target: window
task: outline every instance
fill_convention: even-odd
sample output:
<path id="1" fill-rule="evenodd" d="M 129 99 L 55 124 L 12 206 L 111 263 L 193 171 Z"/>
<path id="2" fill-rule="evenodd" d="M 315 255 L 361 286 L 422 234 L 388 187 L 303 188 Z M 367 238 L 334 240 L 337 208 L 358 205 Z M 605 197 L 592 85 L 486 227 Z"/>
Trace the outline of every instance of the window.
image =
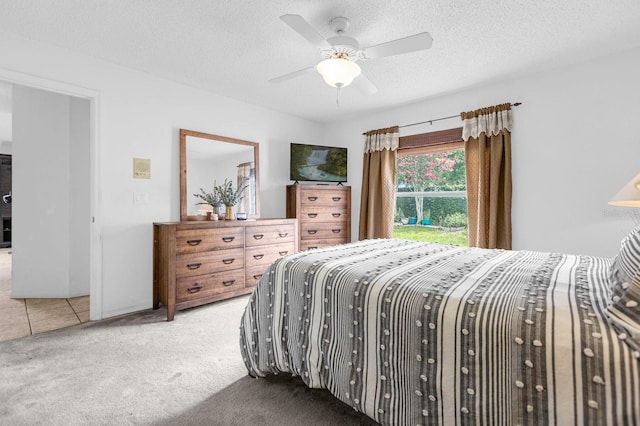
<path id="1" fill-rule="evenodd" d="M 394 238 L 401 238 L 461 245 L 468 245 L 467 236 L 467 209 L 464 146 L 461 141 L 459 129 L 453 129 L 448 131 L 428 133 L 401 138 L 396 167 L 397 173 L 396 212 L 395 217 Z"/>

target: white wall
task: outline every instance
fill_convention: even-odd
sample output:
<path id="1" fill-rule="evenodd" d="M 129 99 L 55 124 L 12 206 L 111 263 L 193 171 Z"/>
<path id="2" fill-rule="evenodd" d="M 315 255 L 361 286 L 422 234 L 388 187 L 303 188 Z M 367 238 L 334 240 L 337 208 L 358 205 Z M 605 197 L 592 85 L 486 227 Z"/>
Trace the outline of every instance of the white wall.
<path id="1" fill-rule="evenodd" d="M 100 229 L 103 253 L 102 274 L 102 295 L 91 295 L 102 300 L 102 317 L 108 317 L 149 308 L 152 301 L 152 222 L 179 220 L 179 127 L 259 142 L 260 150 L 261 217 L 283 217 L 285 213 L 285 187 L 288 182 L 288 145 L 290 141 L 321 142 L 323 127 L 319 124 L 215 95 L 101 61 L 35 42 L 0 31 L 0 68 L 70 84 L 100 93 L 97 105 L 100 195 Z M 134 157 L 151 159 L 152 176 L 150 180 L 132 178 L 132 161 Z M 147 192 L 148 204 L 133 204 L 133 192 Z"/>
<path id="2" fill-rule="evenodd" d="M 638 98 L 638 76 L 640 72 L 640 48 L 625 53 L 528 77 L 514 77 L 489 86 L 465 91 L 327 126 L 325 139 L 349 148 L 349 172 L 353 193 L 353 239 L 357 238 L 358 215 L 361 187 L 363 131 L 396 125 L 403 125 L 457 114 L 461 112 L 506 102 L 523 102 L 521 106 L 514 108 L 514 128 L 512 133 L 513 165 L 513 248 L 589 254 L 611 257 L 617 252 L 620 240 L 633 226 L 629 210 L 608 206 L 607 201 L 628 181 L 640 171 L 640 147 L 636 123 L 640 113 Z M 461 126 L 458 118 L 425 125 L 402 128 L 401 136 Z"/>
<path id="3" fill-rule="evenodd" d="M 12 131 L 11 129 L 12 115 L 10 112 L 6 112 L 0 111 L 0 154 L 7 154 L 11 155 L 12 153 L 11 140 L 12 142 Z"/>

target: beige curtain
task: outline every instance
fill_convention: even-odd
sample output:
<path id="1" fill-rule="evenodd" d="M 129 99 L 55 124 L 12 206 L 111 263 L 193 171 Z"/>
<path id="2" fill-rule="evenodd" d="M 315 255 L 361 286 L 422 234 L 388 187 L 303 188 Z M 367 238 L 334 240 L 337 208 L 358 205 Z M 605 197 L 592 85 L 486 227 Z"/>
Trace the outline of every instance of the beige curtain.
<path id="1" fill-rule="evenodd" d="M 255 214 L 255 177 L 254 162 L 247 162 L 237 165 L 237 187 L 240 188 L 246 186 L 242 194 L 242 198 L 236 208 L 236 212 L 242 212 L 250 214 Z"/>
<path id="2" fill-rule="evenodd" d="M 468 207 L 469 235 L 469 245 L 477 247 L 511 249 L 512 243 L 511 210 L 512 189 L 511 168 L 511 137 L 512 115 L 509 103 L 468 112 L 461 113 L 463 124 L 463 139 L 465 143 L 465 153 Z"/>
<path id="3" fill-rule="evenodd" d="M 399 136 L 399 126 L 370 131 L 365 134 L 365 142 L 362 187 L 359 228 L 359 239 L 389 238 L 393 237 L 393 221 L 395 205 L 396 161 Z"/>

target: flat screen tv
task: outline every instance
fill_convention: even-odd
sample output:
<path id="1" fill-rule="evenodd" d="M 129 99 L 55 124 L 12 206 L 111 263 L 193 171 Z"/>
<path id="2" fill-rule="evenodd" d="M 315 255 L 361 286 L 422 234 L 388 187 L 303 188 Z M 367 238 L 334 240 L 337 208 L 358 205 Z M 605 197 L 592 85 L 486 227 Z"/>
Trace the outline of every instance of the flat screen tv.
<path id="1" fill-rule="evenodd" d="M 341 183 L 347 181 L 347 148 L 291 143 L 290 154 L 290 179 L 296 181 L 332 182 Z"/>

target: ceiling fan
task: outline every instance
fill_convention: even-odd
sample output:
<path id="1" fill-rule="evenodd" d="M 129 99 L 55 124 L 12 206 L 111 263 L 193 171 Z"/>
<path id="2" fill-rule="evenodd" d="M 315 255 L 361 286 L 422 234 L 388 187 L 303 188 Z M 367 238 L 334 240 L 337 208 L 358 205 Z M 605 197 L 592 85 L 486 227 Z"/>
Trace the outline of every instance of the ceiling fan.
<path id="1" fill-rule="evenodd" d="M 293 14 L 285 14 L 279 18 L 320 50 L 322 61 L 316 65 L 276 77 L 268 81 L 275 83 L 282 82 L 297 77 L 315 69 L 320 73 L 326 83 L 331 86 L 339 89 L 348 85 L 353 81 L 355 86 L 362 92 L 366 94 L 375 94 L 379 89 L 364 75 L 356 61 L 374 59 L 428 49 L 432 46 L 433 39 L 426 31 L 410 36 L 363 48 L 360 48 L 358 41 L 351 37 L 344 35 L 350 24 L 349 20 L 344 17 L 336 17 L 330 21 L 330 26 L 336 35 L 328 39 L 323 38 L 302 16 Z"/>

